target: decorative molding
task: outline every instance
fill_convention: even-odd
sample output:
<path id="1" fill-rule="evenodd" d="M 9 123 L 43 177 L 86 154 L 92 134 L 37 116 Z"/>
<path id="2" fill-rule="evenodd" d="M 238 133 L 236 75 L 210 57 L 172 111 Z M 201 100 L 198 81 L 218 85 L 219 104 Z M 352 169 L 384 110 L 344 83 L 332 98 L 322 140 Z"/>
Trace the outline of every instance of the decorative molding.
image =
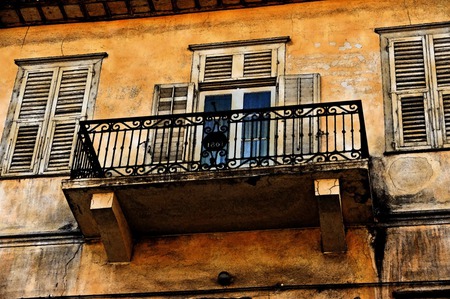
<path id="1" fill-rule="evenodd" d="M 52 232 L 32 233 L 28 234 L 12 235 L 0 236 L 0 248 L 22 247 L 37 246 L 50 246 L 66 244 L 78 244 L 85 243 L 85 240 L 82 235 L 80 231 L 69 231 L 65 232 Z"/>
<path id="2" fill-rule="evenodd" d="M 376 33 L 381 34 L 395 33 L 409 31 L 431 30 L 436 29 L 450 28 L 450 22 L 439 22 L 437 23 L 432 23 L 418 24 L 399 26 L 386 27 L 376 28 L 374 30 Z"/>
<path id="3" fill-rule="evenodd" d="M 269 86 L 276 86 L 277 78 L 273 77 L 267 78 L 246 79 L 236 80 L 226 80 L 215 82 L 205 82 L 199 83 L 199 91 L 205 91 L 222 90 L 240 88 L 249 88 Z"/>
<path id="4" fill-rule="evenodd" d="M 291 40 L 289 36 L 284 36 L 280 37 L 277 37 L 260 39 L 244 40 L 225 42 L 212 43 L 198 44 L 193 44 L 188 46 L 188 49 L 192 51 L 219 49 L 235 47 L 253 46 L 260 45 L 272 44 L 281 43 L 286 43 Z"/>
<path id="5" fill-rule="evenodd" d="M 108 54 L 105 52 L 101 52 L 99 53 L 95 53 L 75 55 L 59 56 L 53 56 L 41 58 L 35 58 L 15 59 L 15 64 L 19 66 L 28 65 L 36 65 L 49 63 L 72 62 L 78 60 L 89 60 L 102 59 L 108 57 Z"/>

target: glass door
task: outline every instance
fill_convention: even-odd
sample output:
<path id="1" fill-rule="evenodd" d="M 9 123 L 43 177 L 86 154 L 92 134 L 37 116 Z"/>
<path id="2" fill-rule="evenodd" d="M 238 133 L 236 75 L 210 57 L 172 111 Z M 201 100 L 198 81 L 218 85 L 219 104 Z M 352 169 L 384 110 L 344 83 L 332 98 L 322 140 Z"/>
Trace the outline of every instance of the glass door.
<path id="1" fill-rule="evenodd" d="M 258 109 L 274 106 L 275 98 L 275 87 L 261 87 L 259 88 L 252 88 L 202 92 L 200 96 L 197 110 L 206 113 L 201 139 L 200 161 L 203 169 L 215 168 L 220 169 L 231 167 L 233 168 L 241 166 L 262 157 L 268 157 L 273 147 L 270 141 L 270 137 L 275 132 L 271 132 L 270 123 L 268 114 L 253 112 Z M 251 111 L 243 113 L 220 114 L 221 112 L 241 109 L 248 109 Z M 215 117 L 207 114 L 215 112 L 219 112 Z"/>

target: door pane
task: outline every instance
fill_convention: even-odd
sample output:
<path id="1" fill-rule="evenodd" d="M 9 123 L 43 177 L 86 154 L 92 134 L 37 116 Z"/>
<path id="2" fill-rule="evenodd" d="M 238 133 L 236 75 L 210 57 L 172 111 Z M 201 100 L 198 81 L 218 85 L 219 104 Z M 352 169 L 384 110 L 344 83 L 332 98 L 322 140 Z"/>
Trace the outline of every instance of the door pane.
<path id="1" fill-rule="evenodd" d="M 229 121 L 223 117 L 215 116 L 205 121 L 203 132 L 203 137 L 201 159 L 201 163 L 203 166 L 214 167 L 224 167 L 228 153 L 229 141 L 228 143 L 229 135 Z M 232 97 L 230 93 L 226 95 L 211 95 L 205 97 L 204 110 L 206 112 L 214 112 L 227 111 L 231 110 L 231 103 Z"/>
<path id="2" fill-rule="evenodd" d="M 244 119 L 243 128 L 241 154 L 242 158 L 250 158 L 267 156 L 269 152 L 269 120 L 263 120 L 263 115 L 251 114 Z M 271 91 L 264 91 L 266 92 L 245 93 L 243 107 L 245 109 L 251 109 L 266 108 L 270 107 L 271 101 Z"/>

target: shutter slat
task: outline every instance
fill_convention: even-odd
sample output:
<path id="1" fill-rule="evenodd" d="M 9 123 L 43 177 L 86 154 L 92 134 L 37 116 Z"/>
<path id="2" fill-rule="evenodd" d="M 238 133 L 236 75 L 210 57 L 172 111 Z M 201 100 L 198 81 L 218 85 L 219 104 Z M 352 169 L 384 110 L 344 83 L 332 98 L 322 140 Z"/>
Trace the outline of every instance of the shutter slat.
<path id="1" fill-rule="evenodd" d="M 427 86 L 425 70 L 424 55 L 422 40 L 415 40 L 413 41 L 398 41 L 394 42 L 393 49 L 395 68 L 395 85 L 397 90 L 416 89 L 426 88 Z"/>
<path id="2" fill-rule="evenodd" d="M 443 94 L 442 96 L 443 110 L 445 126 L 445 131 L 446 139 L 449 140 L 450 140 L 450 94 Z"/>
<path id="3" fill-rule="evenodd" d="M 205 81 L 209 80 L 226 79 L 231 78 L 232 74 L 232 69 L 233 55 L 222 55 L 220 56 L 207 56 L 205 61 L 204 76 Z"/>
<path id="4" fill-rule="evenodd" d="M 450 86 L 450 37 L 444 37 L 442 38 L 434 38 L 433 42 L 434 46 L 435 57 L 436 69 L 436 73 L 437 83 L 439 87 L 444 86 Z"/>
<path id="5" fill-rule="evenodd" d="M 41 72 L 35 71 L 37 72 L 29 72 L 25 82 L 26 85 L 22 96 L 22 100 L 19 112 L 18 119 L 22 119 L 27 120 L 31 118 L 38 119 L 43 119 L 45 114 L 46 109 L 50 94 L 50 90 L 52 83 L 53 76 L 54 72 L 52 71 Z"/>
<path id="6" fill-rule="evenodd" d="M 244 74 L 243 72 L 244 77 L 252 77 L 259 76 L 257 77 L 267 76 L 271 76 L 272 72 L 272 51 L 263 51 L 265 52 L 250 53 L 244 54 Z"/>
<path id="7" fill-rule="evenodd" d="M 54 127 L 50 148 L 49 158 L 47 166 L 47 171 L 67 170 L 69 167 L 70 158 L 71 154 L 73 139 L 75 132 L 76 125 L 76 121 L 74 119 L 72 122 L 56 123 Z"/>
<path id="8" fill-rule="evenodd" d="M 402 127 L 403 141 L 405 144 L 412 143 L 420 143 L 427 142 L 426 120 L 425 115 L 425 111 L 424 100 L 423 96 L 405 96 L 400 99 L 401 105 L 401 121 Z"/>
<path id="9" fill-rule="evenodd" d="M 58 91 L 55 115 L 59 116 L 63 115 L 72 114 L 76 114 L 80 115 L 82 112 L 85 92 L 86 92 L 88 76 L 89 75 L 88 68 L 81 69 L 73 69 L 75 70 L 67 69 L 63 70 L 61 77 L 60 87 Z"/>
<path id="10" fill-rule="evenodd" d="M 20 124 L 18 130 L 15 144 L 11 160 L 9 167 L 9 172 L 13 173 L 18 172 L 28 172 L 32 171 L 36 153 L 35 152 L 40 126 L 39 124 Z"/>

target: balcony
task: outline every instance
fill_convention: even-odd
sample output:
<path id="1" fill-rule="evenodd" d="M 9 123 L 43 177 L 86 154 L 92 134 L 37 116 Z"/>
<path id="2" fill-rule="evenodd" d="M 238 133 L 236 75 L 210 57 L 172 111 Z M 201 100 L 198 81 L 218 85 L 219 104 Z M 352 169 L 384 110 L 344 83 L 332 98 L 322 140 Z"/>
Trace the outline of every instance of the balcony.
<path id="1" fill-rule="evenodd" d="M 343 225 L 356 225 L 372 222 L 372 215 L 368 173 L 368 150 L 361 101 L 351 101 L 253 109 L 87 121 L 81 122 L 70 179 L 63 182 L 63 190 L 81 230 L 86 237 L 101 237 L 107 250 L 114 251 L 113 246 L 130 243 L 131 236 L 265 229 L 319 227 L 323 230 L 331 229 L 329 237 L 340 240 L 323 241 L 333 249 L 345 250 Z M 119 240 L 110 233 L 115 229 L 128 236 Z M 343 229 L 336 232 L 340 222 Z M 127 251 L 127 244 L 120 249 Z"/>

